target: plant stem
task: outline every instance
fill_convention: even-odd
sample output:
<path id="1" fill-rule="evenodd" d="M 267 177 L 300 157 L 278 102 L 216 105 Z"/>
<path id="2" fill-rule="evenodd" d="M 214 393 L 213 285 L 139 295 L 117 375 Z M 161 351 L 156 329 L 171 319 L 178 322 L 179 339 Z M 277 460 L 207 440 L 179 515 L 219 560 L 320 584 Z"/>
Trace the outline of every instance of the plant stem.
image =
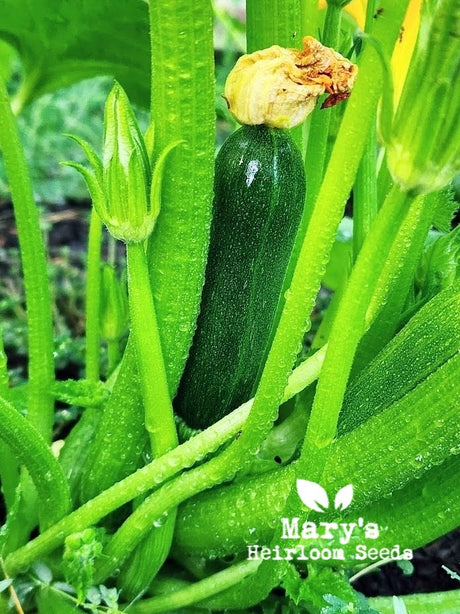
<path id="1" fill-rule="evenodd" d="M 150 437 L 152 454 L 156 457 L 166 452 L 177 444 L 177 437 L 167 379 L 163 359 L 154 303 L 151 291 L 145 251 L 142 243 L 127 244 L 127 258 L 129 301 L 132 331 L 134 338 L 145 413 L 145 425 Z"/>
<path id="2" fill-rule="evenodd" d="M 36 428 L 28 421 L 9 403 L 0 397 L 0 437 L 9 448 L 19 463 L 24 465 L 29 473 L 37 490 L 40 507 L 40 515 L 42 528 L 46 528 L 61 519 L 71 508 L 70 494 L 67 482 L 60 466 Z"/>
<path id="3" fill-rule="evenodd" d="M 181 141 L 181 146 L 170 153 L 162 181 L 161 210 L 147 249 L 151 282 L 154 296 L 163 353 L 171 396 L 175 395 L 193 337 L 201 296 L 209 237 L 213 191 L 215 119 L 214 64 L 212 7 L 209 0 L 175 0 L 156 0 L 149 3 L 152 64 L 151 103 L 151 118 L 155 127 L 155 157 L 174 141 Z"/>
<path id="4" fill-rule="evenodd" d="M 377 134 L 375 122 L 369 129 L 368 138 L 358 170 L 353 190 L 353 253 L 355 261 L 368 232 L 377 214 L 378 207 L 377 184 L 377 174 L 376 170 L 377 160 Z M 370 35 L 374 22 L 374 17 L 377 5 L 377 0 L 368 0 L 366 7 L 365 32 Z"/>
<path id="5" fill-rule="evenodd" d="M 7 511 L 10 511 L 14 503 L 16 490 L 19 479 L 18 462 L 5 442 L 0 441 L 0 479 L 2 491 Z M 7 366 L 7 357 L 4 350 L 3 336 L 0 328 L 0 396 L 8 400 L 9 386 L 9 376 Z"/>
<path id="6" fill-rule="evenodd" d="M 318 2 L 315 0 L 302 0 L 301 5 L 301 29 L 302 35 L 310 35 L 318 38 Z"/>
<path id="7" fill-rule="evenodd" d="M 407 207 L 412 202 L 409 196 L 395 187 L 385 202 L 368 239 L 362 249 L 353 271 L 333 324 L 329 338 L 328 348 L 317 390 L 301 456 L 308 459 L 308 476 L 313 481 L 320 480 L 333 438 L 336 432 L 337 421 L 356 348 L 365 328 L 367 310 L 392 244 L 403 220 L 407 213 Z"/>
<path id="8" fill-rule="evenodd" d="M 321 109 L 318 105 L 311 117 L 305 161 L 305 166 L 307 181 L 306 210 L 307 212 L 311 211 L 318 195 L 323 177 L 327 154 L 328 144 L 328 138 L 332 109 Z M 330 47 L 337 48 L 340 35 L 341 13 L 341 9 L 337 6 L 333 4 L 328 4 L 326 13 L 322 39 L 323 44 Z"/>
<path id="9" fill-rule="evenodd" d="M 246 31 L 247 53 L 277 45 L 284 47 L 300 47 L 304 33 L 301 26 L 301 9 L 302 3 L 297 0 L 246 0 Z M 298 126 L 289 131 L 298 147 L 302 152 L 302 127 Z"/>
<path id="10" fill-rule="evenodd" d="M 242 561 L 195 583 L 166 595 L 157 596 L 134 605 L 130 609 L 131 614 L 155 614 L 161 612 L 169 612 L 176 608 L 180 608 L 200 602 L 221 592 L 237 584 L 245 578 L 255 572 L 260 564 L 260 561 Z"/>
<path id="11" fill-rule="evenodd" d="M 413 208 L 403 223 L 398 239 L 392 247 L 392 252 L 383 270 L 378 285 L 377 291 L 370 304 L 367 316 L 368 322 L 373 325 L 367 331 L 360 343 L 353 364 L 353 371 L 358 372 L 371 361 L 374 357 L 391 339 L 400 322 L 409 290 L 413 282 L 415 269 L 423 249 L 425 240 L 432 222 L 437 202 L 437 194 L 425 196 L 423 201 L 418 206 Z M 379 289 L 386 289 L 391 282 L 391 287 L 388 293 L 388 299 L 382 300 Z"/>
<path id="12" fill-rule="evenodd" d="M 203 459 L 206 455 L 216 451 L 219 447 L 239 432 L 248 416 L 253 400 L 250 400 L 204 431 L 163 455 L 102 492 L 60 521 L 51 528 L 9 556 L 7 560 L 7 568 L 13 576 L 20 569 L 28 565 L 34 560 L 57 547 L 70 533 L 81 530 L 95 523 L 108 514 L 129 501 L 153 488 L 158 486 L 182 470 Z M 306 373 L 305 387 L 318 377 L 322 362 L 317 359 L 318 353 L 306 361 L 312 366 L 308 369 L 304 363 L 297 368 Z M 287 400 L 299 390 L 300 382 L 296 369 L 293 373 L 293 384 L 283 400 Z"/>
<path id="13" fill-rule="evenodd" d="M 28 407 L 27 418 L 48 442 L 51 440 L 54 402 L 51 392 L 54 378 L 52 315 L 51 302 L 45 250 L 40 230 L 38 210 L 34 201 L 30 177 L 21 143 L 15 118 L 11 109 L 5 85 L 0 78 L 0 149 L 2 150 L 13 203 L 18 234 L 24 278 L 28 323 Z"/>
<path id="14" fill-rule="evenodd" d="M 353 255 L 355 260 L 357 256 L 377 214 L 377 204 L 376 157 L 377 145 L 376 126 L 371 126 L 362 159 L 359 166 L 353 190 Z"/>
<path id="15" fill-rule="evenodd" d="M 325 46 L 331 47 L 337 49 L 340 39 L 340 32 L 342 11 L 341 7 L 332 2 L 328 2 L 327 7 L 323 31 L 322 42 Z"/>
<path id="16" fill-rule="evenodd" d="M 436 614 L 456 614 L 458 611 L 458 605 L 460 598 L 460 589 L 434 593 L 406 595 L 397 598 L 407 606 L 409 614 L 425 614 L 428 612 L 436 612 Z M 370 605 L 383 614 L 392 614 L 396 611 L 394 608 L 394 597 L 375 597 L 368 600 Z"/>
<path id="17" fill-rule="evenodd" d="M 100 317 L 101 279 L 100 267 L 101 261 L 102 221 L 93 206 L 91 213 L 89 231 L 87 266 L 86 295 L 86 349 L 85 358 L 87 379 L 94 382 L 99 380 L 100 374 L 100 332 L 99 321 Z"/>
<path id="18" fill-rule="evenodd" d="M 303 33 L 300 28 L 301 10 L 301 3 L 297 0 L 246 0 L 246 14 L 247 26 L 246 30 L 247 46 L 247 53 L 251 53 L 257 50 L 265 48 L 275 44 L 285 47 L 299 47 Z"/>

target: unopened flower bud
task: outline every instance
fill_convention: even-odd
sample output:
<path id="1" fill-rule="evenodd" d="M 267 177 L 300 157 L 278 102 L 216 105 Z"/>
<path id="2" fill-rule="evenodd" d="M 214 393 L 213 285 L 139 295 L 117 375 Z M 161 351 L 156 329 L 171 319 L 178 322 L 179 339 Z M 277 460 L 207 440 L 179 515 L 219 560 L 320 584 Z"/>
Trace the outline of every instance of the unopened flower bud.
<path id="1" fill-rule="evenodd" d="M 171 142 L 157 157 L 152 171 L 149 159 L 153 145 L 153 124 L 148 127 L 145 140 L 140 130 L 126 94 L 119 84 L 115 84 L 107 99 L 104 120 L 104 140 L 102 162 L 88 143 L 76 136 L 72 136 L 84 150 L 91 166 L 91 170 L 81 164 L 69 161 L 63 163 L 77 169 L 83 176 L 87 184 L 96 210 L 103 222 L 114 237 L 128 243 L 137 243 L 145 241 L 153 230 L 160 208 L 161 187 L 166 157 L 181 141 Z"/>
<path id="2" fill-rule="evenodd" d="M 103 210 L 99 212 L 108 229 L 113 236 L 126 242 L 139 242 L 145 240 L 150 234 L 154 226 L 156 215 L 151 213 L 149 193 L 151 177 L 150 166 L 144 140 L 127 97 L 120 85 L 115 84 L 108 97 L 105 108 L 103 158 L 103 186 L 106 198 Z"/>
<path id="3" fill-rule="evenodd" d="M 242 56 L 228 76 L 225 87 L 224 95 L 230 111 L 237 121 L 243 124 L 256 125 L 263 124 L 278 128 L 291 128 L 303 122 L 313 110 L 319 97 L 325 93 L 330 94 L 324 106 L 331 106 L 349 96 L 357 74 L 357 67 L 333 49 L 324 46 L 310 35 L 303 38 L 303 50 L 289 49 L 275 45 L 266 49 Z"/>
<path id="4" fill-rule="evenodd" d="M 451 181 L 460 168 L 460 131 L 459 116 L 460 84 L 459 73 L 460 43 L 460 10 L 458 2 L 441 0 L 436 3 L 426 2 L 423 7 L 419 35 L 400 102 L 394 120 L 387 148 L 388 167 L 395 181 L 405 190 L 420 194 L 436 191 Z"/>

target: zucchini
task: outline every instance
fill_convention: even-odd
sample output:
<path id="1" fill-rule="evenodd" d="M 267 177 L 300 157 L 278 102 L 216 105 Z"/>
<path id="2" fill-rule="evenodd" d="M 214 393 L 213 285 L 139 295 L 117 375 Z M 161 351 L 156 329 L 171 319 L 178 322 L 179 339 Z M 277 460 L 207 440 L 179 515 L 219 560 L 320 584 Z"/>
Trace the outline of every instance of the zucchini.
<path id="1" fill-rule="evenodd" d="M 271 330 L 282 291 L 284 278 L 303 210 L 305 197 L 305 178 L 302 157 L 288 132 L 263 125 L 244 125 L 227 139 L 217 155 L 210 245 L 199 317 L 193 342 L 175 401 L 175 409 L 190 427 L 202 429 L 217 421 L 249 398 L 254 390 L 269 343 Z"/>

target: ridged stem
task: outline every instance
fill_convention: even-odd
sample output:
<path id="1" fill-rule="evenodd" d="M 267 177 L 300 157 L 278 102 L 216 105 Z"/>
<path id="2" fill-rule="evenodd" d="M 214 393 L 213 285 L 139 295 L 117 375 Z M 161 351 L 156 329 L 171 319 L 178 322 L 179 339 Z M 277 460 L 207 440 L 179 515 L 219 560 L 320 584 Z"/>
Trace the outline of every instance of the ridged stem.
<path id="1" fill-rule="evenodd" d="M 305 32 L 302 31 L 302 0 L 246 0 L 246 36 L 248 53 L 275 45 L 299 48 Z M 290 130 L 291 135 L 301 151 L 302 149 L 302 126 Z"/>
<path id="2" fill-rule="evenodd" d="M 321 109 L 318 105 L 311 117 L 305 161 L 305 166 L 307 181 L 306 210 L 311 211 L 319 192 L 325 169 L 328 146 L 328 138 L 332 109 Z M 337 48 L 340 36 L 341 10 L 342 9 L 333 4 L 328 4 L 327 7 L 322 39 L 322 43 L 328 47 Z"/>
<path id="3" fill-rule="evenodd" d="M 211 214 L 213 186 L 215 119 L 214 75 L 211 3 L 207 0 L 179 0 L 173 3 L 168 0 L 152 0 L 150 4 L 150 19 L 152 50 L 151 118 L 155 126 L 155 155 L 159 155 L 170 143 L 181 140 L 181 145 L 170 153 L 164 173 L 160 215 L 148 246 L 149 268 L 170 391 L 174 396 L 192 340 L 203 284 Z"/>
<path id="4" fill-rule="evenodd" d="M 20 569 L 58 546 L 68 534 L 78 531 L 98 522 L 102 518 L 122 505 L 156 487 L 186 468 L 201 460 L 208 454 L 215 452 L 219 447 L 237 434 L 244 424 L 252 405 L 252 400 L 241 406 L 207 429 L 115 484 L 93 498 L 50 529 L 8 557 L 7 564 L 9 572 L 13 575 Z M 302 388 L 312 383 L 318 377 L 322 363 L 320 351 L 308 359 L 294 371 L 289 381 L 284 400 L 288 400 Z"/>
<path id="5" fill-rule="evenodd" d="M 387 199 L 376 221 L 368 240 L 363 247 L 349 281 L 331 329 L 326 356 L 316 394 L 301 456 L 308 460 L 308 479 L 315 481 L 320 480 L 329 449 L 336 432 L 337 421 L 357 345 L 365 329 L 366 313 L 398 230 L 407 214 L 407 210 L 412 199 L 406 194 L 395 187 Z"/>
<path id="6" fill-rule="evenodd" d="M 460 589 L 448 591 L 422 594 L 405 595 L 397 599 L 404 603 L 408 611 L 412 614 L 427 614 L 427 612 L 436 612 L 436 614 L 456 614 L 460 600 Z M 369 605 L 374 608 L 382 614 L 394 614 L 395 610 L 395 598 L 391 597 L 377 597 L 369 599 Z"/>
<path id="7" fill-rule="evenodd" d="M 192 583 L 188 586 L 166 595 L 154 597 L 133 605 L 130 609 L 132 614 L 154 614 L 162 612 L 171 612 L 172 609 L 179 608 L 194 604 L 223 591 L 237 584 L 245 578 L 255 572 L 260 564 L 260 561 L 242 561 L 210 576 L 198 582 Z"/>
<path id="8" fill-rule="evenodd" d="M 143 243 L 127 244 L 128 290 L 132 332 L 133 336 L 144 404 L 145 426 L 149 434 L 152 454 L 159 457 L 177 444 L 177 438 L 171 401 L 163 359 L 156 314 L 151 291 L 146 256 Z"/>
<path id="9" fill-rule="evenodd" d="M 46 528 L 56 522 L 69 512 L 71 505 L 70 494 L 66 479 L 60 466 L 42 437 L 34 426 L 28 421 L 9 403 L 0 397 L 0 439 L 7 445 L 18 462 L 26 467 L 32 479 L 38 495 L 41 523 L 42 528 Z"/>
<path id="10" fill-rule="evenodd" d="M 100 374 L 100 328 L 99 324 L 100 312 L 101 286 L 101 274 L 100 270 L 101 260 L 102 223 L 100 217 L 93 206 L 91 213 L 90 220 L 87 262 L 86 299 L 86 348 L 85 355 L 86 377 L 89 380 L 94 382 L 99 380 Z"/>
<path id="11" fill-rule="evenodd" d="M 246 14 L 247 26 L 246 30 L 247 46 L 247 53 L 251 53 L 257 50 L 265 48 L 275 44 L 285 47 L 299 47 L 304 34 L 301 30 L 301 0 L 246 0 Z"/>
<path id="12" fill-rule="evenodd" d="M 32 185 L 18 131 L 16 120 L 11 108 L 5 84 L 0 79 L 0 147 L 2 151 L 9 183 L 17 227 L 24 279 L 28 326 L 28 407 L 27 418 L 36 428 L 47 442 L 51 441 L 54 401 L 50 391 L 54 381 L 53 340 L 51 299 L 45 251 L 40 228 L 38 210 L 34 201 Z"/>

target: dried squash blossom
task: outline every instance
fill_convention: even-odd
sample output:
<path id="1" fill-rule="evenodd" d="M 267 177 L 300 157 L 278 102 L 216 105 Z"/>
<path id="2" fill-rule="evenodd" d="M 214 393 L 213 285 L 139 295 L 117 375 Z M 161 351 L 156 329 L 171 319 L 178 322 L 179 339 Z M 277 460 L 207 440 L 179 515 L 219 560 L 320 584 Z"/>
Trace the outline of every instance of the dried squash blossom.
<path id="1" fill-rule="evenodd" d="M 314 108 L 319 96 L 325 93 L 329 94 L 324 106 L 332 106 L 349 96 L 357 74 L 357 67 L 333 49 L 324 46 L 310 35 L 303 38 L 303 50 L 287 49 L 276 45 L 241 57 L 227 78 L 224 95 L 231 113 L 241 124 L 256 125 L 263 124 L 278 128 L 291 128 L 301 123 Z"/>

